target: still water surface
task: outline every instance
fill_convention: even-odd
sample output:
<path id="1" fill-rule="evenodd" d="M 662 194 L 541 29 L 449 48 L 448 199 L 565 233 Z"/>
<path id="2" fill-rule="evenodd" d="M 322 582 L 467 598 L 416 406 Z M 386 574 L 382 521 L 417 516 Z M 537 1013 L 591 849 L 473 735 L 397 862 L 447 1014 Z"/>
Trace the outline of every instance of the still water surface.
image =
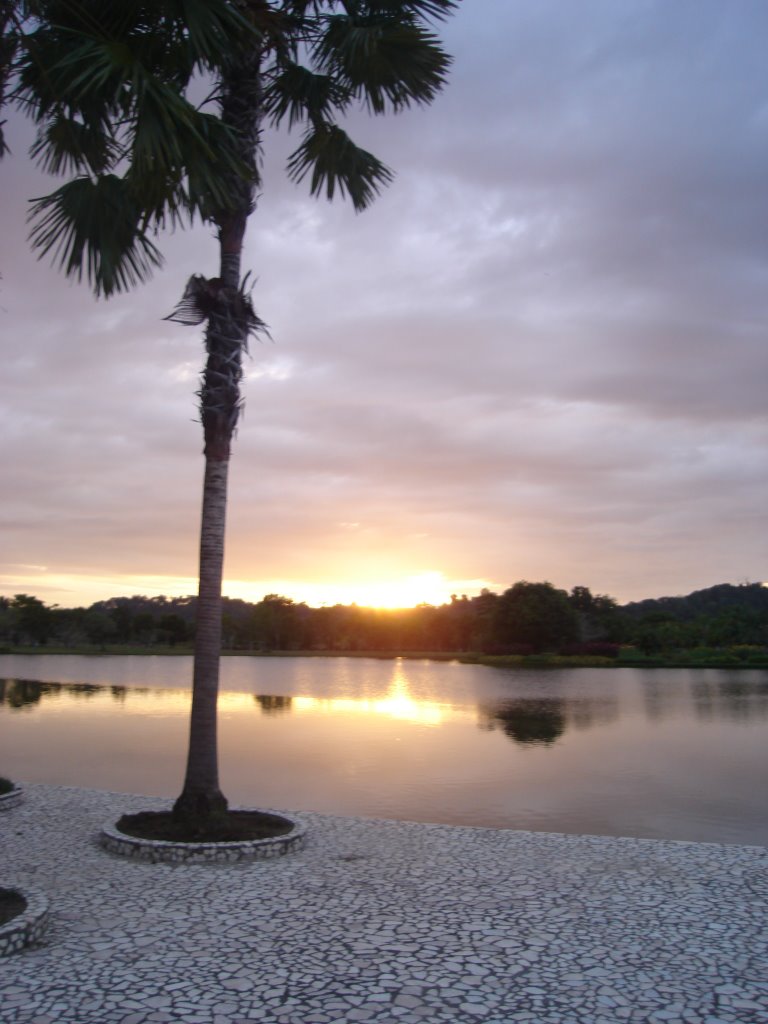
<path id="1" fill-rule="evenodd" d="M 232 803 L 411 820 L 563 832 L 768 844 L 768 671 L 581 669 L 523 671 L 437 662 L 343 658 L 233 658 L 223 659 L 220 710 L 221 785 Z M 179 792 L 185 755 L 191 658 L 0 655 L 0 773 L 24 781 L 83 786 L 172 797 Z"/>

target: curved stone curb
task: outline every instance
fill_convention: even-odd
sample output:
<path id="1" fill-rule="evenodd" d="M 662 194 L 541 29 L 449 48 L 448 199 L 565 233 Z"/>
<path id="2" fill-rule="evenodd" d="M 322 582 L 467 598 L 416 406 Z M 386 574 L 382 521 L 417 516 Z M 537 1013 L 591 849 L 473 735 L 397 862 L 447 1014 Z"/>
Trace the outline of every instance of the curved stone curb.
<path id="1" fill-rule="evenodd" d="M 25 899 L 27 905 L 23 913 L 0 927 L 0 957 L 8 956 L 30 945 L 40 941 L 47 927 L 49 907 L 48 900 L 39 890 L 13 885 L 5 885 L 1 887 L 17 893 Z"/>
<path id="2" fill-rule="evenodd" d="M 292 830 L 284 835 L 254 840 L 211 843 L 189 843 L 144 839 L 122 833 L 112 824 L 103 826 L 99 835 L 99 844 L 109 852 L 135 860 L 156 863 L 160 862 L 183 863 L 233 863 L 278 857 L 297 850 L 304 844 L 306 837 L 306 827 L 295 818 L 282 812 L 265 811 L 265 813 L 278 815 L 293 825 Z"/>
<path id="3" fill-rule="evenodd" d="M 14 784 L 13 789 L 5 793 L 0 795 L 0 812 L 9 810 L 17 806 L 22 802 L 23 796 L 23 791 L 21 785 Z"/>

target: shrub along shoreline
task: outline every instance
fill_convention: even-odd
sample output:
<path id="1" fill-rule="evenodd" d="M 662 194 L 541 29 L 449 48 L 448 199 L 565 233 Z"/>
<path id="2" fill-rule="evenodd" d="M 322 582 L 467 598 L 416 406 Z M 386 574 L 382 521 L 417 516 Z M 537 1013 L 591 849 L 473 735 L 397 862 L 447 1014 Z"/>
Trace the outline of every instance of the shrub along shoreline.
<path id="1" fill-rule="evenodd" d="M 623 667 L 668 668 L 768 668 L 768 649 L 754 645 L 736 645 L 732 647 L 679 649 L 649 654 L 633 646 L 618 647 L 615 655 L 543 653 L 516 654 L 512 653 L 495 654 L 439 651 L 323 650 L 222 650 L 222 657 L 281 658 L 293 657 L 314 658 L 371 658 L 383 660 L 424 660 L 484 665 L 494 667 L 530 669 L 535 668 L 619 668 Z M 136 656 L 172 657 L 192 655 L 192 645 L 160 646 L 120 645 L 91 645 L 83 644 L 70 647 L 51 645 L 33 647 L 12 645 L 0 647 L 0 654 L 29 655 L 76 655 L 93 657 Z"/>

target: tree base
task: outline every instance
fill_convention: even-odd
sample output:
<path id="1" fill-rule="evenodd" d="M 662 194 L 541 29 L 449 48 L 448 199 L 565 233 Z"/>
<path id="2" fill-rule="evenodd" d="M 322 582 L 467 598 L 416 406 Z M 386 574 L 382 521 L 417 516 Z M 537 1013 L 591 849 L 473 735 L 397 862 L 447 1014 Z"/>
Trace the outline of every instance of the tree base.
<path id="1" fill-rule="evenodd" d="M 18 892 L 14 890 L 0 888 L 0 926 L 4 925 L 24 913 L 27 907 L 27 902 L 23 896 Z"/>
<path id="2" fill-rule="evenodd" d="M 215 830 L 226 818 L 228 814 L 228 802 L 221 792 L 217 790 L 210 792 L 184 790 L 175 802 L 171 813 L 173 818 L 180 827 L 184 827 L 191 832 L 197 829 L 208 831 Z"/>
<path id="3" fill-rule="evenodd" d="M 176 811 L 142 812 L 123 816 L 117 823 L 117 829 L 124 834 L 141 839 L 188 843 L 216 843 L 239 842 L 270 838 L 287 834 L 295 827 L 292 822 L 278 815 L 260 811 L 229 811 L 225 809 L 223 813 L 203 820 L 178 817 Z"/>
<path id="4" fill-rule="evenodd" d="M 0 958 L 7 957 L 41 941 L 48 924 L 48 902 L 45 896 L 37 890 L 24 887 L 0 888 Z"/>

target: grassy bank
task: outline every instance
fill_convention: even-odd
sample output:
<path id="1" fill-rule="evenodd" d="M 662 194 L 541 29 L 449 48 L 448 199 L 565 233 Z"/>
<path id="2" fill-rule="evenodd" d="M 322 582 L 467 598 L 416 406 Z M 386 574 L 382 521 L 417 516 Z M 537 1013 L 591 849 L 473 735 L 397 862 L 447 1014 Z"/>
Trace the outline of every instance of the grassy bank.
<path id="1" fill-rule="evenodd" d="M 442 661 L 510 668 L 604 668 L 627 667 L 662 668 L 768 668 L 768 650 L 761 647 L 742 645 L 728 648 L 698 648 L 652 653 L 645 653 L 634 647 L 623 647 L 616 658 L 591 655 L 560 655 L 552 653 L 521 655 L 491 655 L 463 652 L 397 651 L 345 651 L 341 650 L 273 651 L 223 650 L 223 656 L 279 658 L 298 657 L 329 658 L 335 657 Z M 193 647 L 185 645 L 158 646 L 106 645 L 102 646 L 84 645 L 73 647 L 50 645 L 37 647 L 8 646 L 0 648 L 0 654 L 41 655 L 74 655 L 101 657 L 121 655 L 142 656 L 191 656 Z"/>
<path id="2" fill-rule="evenodd" d="M 535 667 L 560 668 L 587 667 L 604 668 L 627 667 L 664 668 L 768 668 L 768 649 L 757 647 L 740 646 L 728 648 L 701 648 L 673 650 L 649 654 L 632 647 L 621 648 L 617 658 L 579 655 L 537 654 L 524 656 L 520 655 L 494 655 L 458 656 L 458 660 L 493 666 L 531 668 Z"/>

